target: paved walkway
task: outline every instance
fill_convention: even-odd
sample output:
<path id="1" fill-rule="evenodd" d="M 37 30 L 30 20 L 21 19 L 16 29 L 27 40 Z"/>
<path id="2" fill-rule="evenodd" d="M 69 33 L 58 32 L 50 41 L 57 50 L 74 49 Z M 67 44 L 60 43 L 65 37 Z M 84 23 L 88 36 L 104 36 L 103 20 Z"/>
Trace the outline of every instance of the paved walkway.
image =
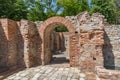
<path id="1" fill-rule="evenodd" d="M 76 68 L 65 68 L 64 66 L 64 68 L 49 66 L 51 65 L 46 65 L 48 66 L 41 66 L 32 68 L 26 69 L 22 71 L 20 71 L 17 73 L 15 73 L 11 75 L 4 79 L 3 80 L 84 80 L 85 74 L 81 74 L 83 73 L 80 74 L 80 72 L 81 71 Z M 83 79 L 82 78 L 83 76 Z"/>
<path id="2" fill-rule="evenodd" d="M 58 55 L 60 56 L 56 55 L 55 55 L 52 62 L 51 63 L 51 64 L 44 66 L 33 67 L 31 68 L 25 69 L 21 71 L 22 70 L 13 73 L 8 76 L 4 79 L 2 80 L 98 80 L 100 79 L 96 79 L 96 75 L 90 73 L 86 74 L 79 71 L 81 70 L 77 69 L 79 68 L 69 67 L 69 62 L 65 57 Z M 88 74 L 90 75 L 89 77 Z"/>

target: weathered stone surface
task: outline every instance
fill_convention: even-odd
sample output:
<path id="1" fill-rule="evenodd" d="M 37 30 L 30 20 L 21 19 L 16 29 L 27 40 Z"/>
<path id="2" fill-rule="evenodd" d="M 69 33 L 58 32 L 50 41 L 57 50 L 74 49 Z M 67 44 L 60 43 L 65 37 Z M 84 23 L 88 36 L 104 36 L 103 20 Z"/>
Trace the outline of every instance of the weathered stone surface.
<path id="1" fill-rule="evenodd" d="M 104 37 L 105 35 L 104 40 L 105 41 L 103 49 L 104 59 L 104 66 L 106 66 L 106 68 L 114 68 L 119 67 L 120 69 L 120 48 L 119 50 L 120 46 L 120 33 L 119 35 L 120 29 L 120 25 L 109 25 L 105 26 L 105 33 Z"/>

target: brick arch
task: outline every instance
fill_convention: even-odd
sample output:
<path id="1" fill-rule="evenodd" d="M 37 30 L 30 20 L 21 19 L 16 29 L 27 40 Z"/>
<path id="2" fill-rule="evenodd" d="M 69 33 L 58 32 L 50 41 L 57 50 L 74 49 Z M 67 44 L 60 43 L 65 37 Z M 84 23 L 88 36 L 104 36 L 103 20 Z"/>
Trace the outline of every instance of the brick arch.
<path id="1" fill-rule="evenodd" d="M 66 19 L 62 17 L 57 17 L 59 16 L 55 17 L 52 17 L 48 19 L 42 24 L 41 25 L 39 31 L 42 41 L 42 46 L 41 44 L 42 48 L 42 52 L 41 55 L 42 65 L 44 65 L 48 63 L 49 63 L 50 59 L 49 61 L 48 54 L 46 52 L 46 47 L 47 41 L 49 43 L 48 39 L 49 40 L 48 36 L 49 38 L 49 35 L 54 28 L 59 26 L 62 25 L 66 26 L 69 32 L 69 39 L 70 39 L 72 38 L 75 33 L 74 26 L 71 22 Z M 71 44 L 72 44 L 71 40 L 70 41 L 70 45 L 69 43 L 70 47 L 69 46 L 70 50 L 71 50 Z M 71 56 L 72 51 L 70 51 L 69 55 L 70 54 Z M 71 60 L 72 60 L 70 56 L 70 62 L 71 64 Z M 48 59 L 48 61 L 45 60 Z"/>

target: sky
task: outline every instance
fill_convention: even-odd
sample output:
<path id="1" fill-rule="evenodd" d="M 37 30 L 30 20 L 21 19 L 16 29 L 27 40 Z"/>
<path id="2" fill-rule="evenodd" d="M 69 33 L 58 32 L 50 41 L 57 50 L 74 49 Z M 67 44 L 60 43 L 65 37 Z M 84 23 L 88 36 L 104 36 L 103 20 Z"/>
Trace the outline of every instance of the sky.
<path id="1" fill-rule="evenodd" d="M 91 0 L 88 0 L 89 7 L 91 4 Z"/>

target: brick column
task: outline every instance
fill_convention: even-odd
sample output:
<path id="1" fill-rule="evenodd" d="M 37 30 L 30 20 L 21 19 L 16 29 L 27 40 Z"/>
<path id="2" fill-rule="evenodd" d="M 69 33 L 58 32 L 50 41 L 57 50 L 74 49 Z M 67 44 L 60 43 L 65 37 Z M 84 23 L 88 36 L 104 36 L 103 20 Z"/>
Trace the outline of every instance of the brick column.
<path id="1" fill-rule="evenodd" d="M 60 42 L 60 48 L 63 52 L 65 49 L 65 43 L 64 39 L 63 32 L 59 32 L 59 37 L 60 35 L 59 39 L 60 38 L 59 44 Z"/>
<path id="2" fill-rule="evenodd" d="M 74 36 L 70 36 L 70 66 L 75 66 L 73 67 L 77 66 L 78 68 L 79 64 L 79 61 L 80 53 L 79 40 L 79 35 L 77 34 L 72 35 Z"/>

